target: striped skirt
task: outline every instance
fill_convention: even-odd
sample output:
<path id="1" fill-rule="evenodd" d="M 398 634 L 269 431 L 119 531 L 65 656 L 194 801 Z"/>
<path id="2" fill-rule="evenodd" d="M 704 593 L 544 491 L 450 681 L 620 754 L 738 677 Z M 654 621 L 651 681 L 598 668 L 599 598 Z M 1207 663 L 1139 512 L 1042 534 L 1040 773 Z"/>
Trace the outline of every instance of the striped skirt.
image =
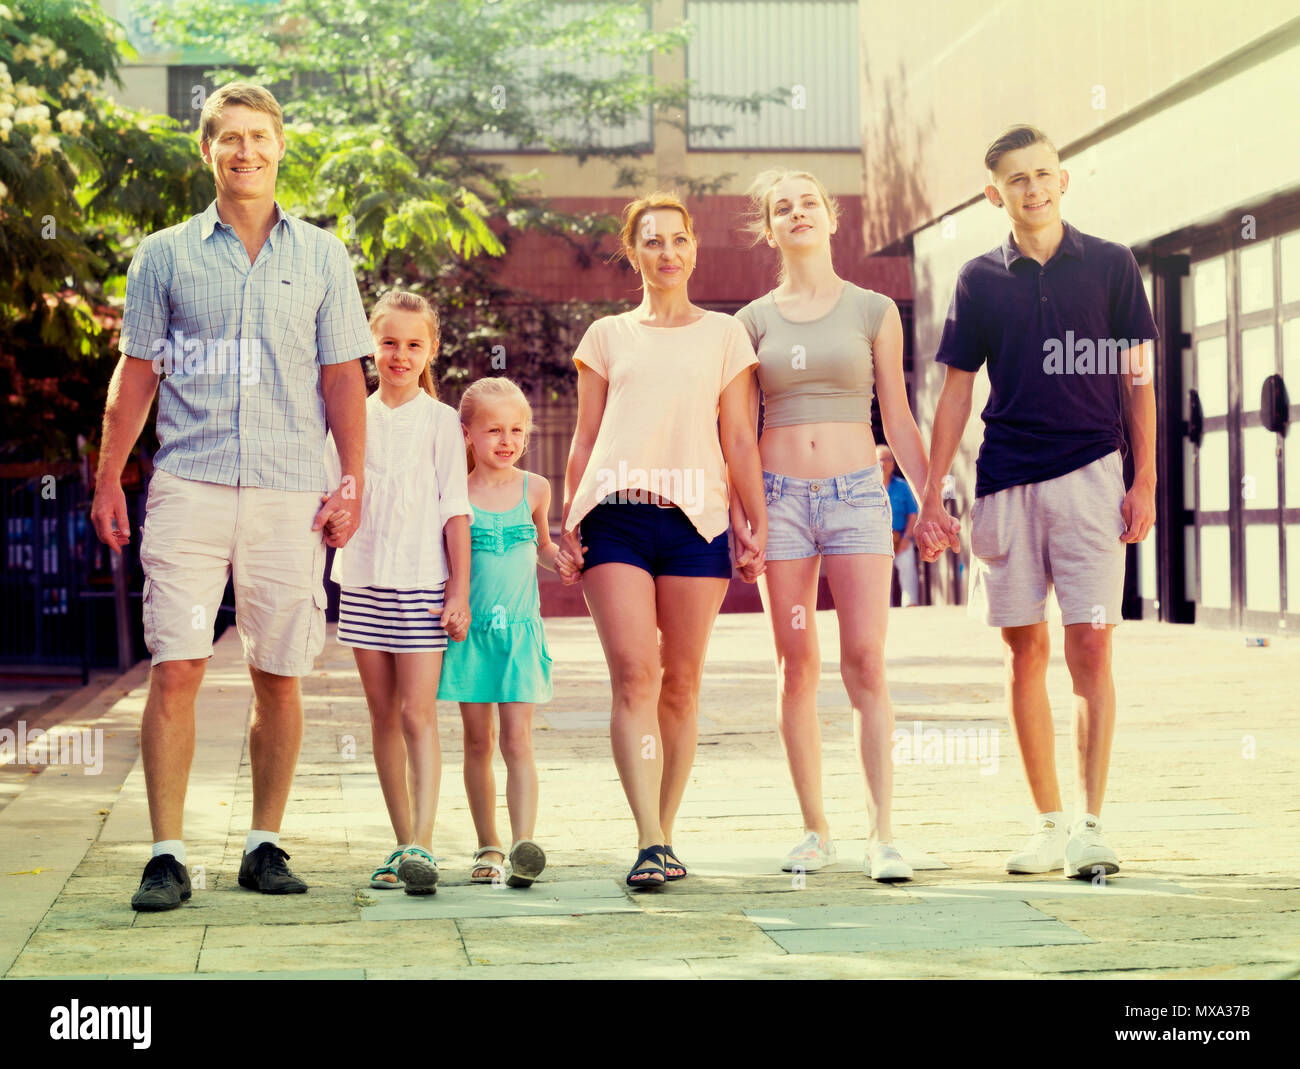
<path id="1" fill-rule="evenodd" d="M 443 610 L 445 582 L 432 589 L 401 590 L 370 587 L 341 589 L 337 639 L 342 644 L 358 648 L 393 652 L 445 651 L 449 637 L 438 621 Z"/>

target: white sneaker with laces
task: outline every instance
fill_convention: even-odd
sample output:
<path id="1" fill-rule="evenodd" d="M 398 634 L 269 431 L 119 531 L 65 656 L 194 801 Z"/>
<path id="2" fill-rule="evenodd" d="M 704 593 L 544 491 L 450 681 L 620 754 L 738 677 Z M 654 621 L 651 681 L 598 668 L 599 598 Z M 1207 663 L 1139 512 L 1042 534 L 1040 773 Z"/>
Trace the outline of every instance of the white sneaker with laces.
<path id="1" fill-rule="evenodd" d="M 782 865 L 782 871 L 791 872 L 795 871 L 810 872 L 835 864 L 837 859 L 836 851 L 832 841 L 810 831 L 802 841 L 789 852 Z"/>
<path id="2" fill-rule="evenodd" d="M 1013 874 L 1039 874 L 1063 868 L 1066 842 L 1068 837 L 1063 812 L 1042 813 L 1035 820 L 1035 830 L 1022 850 L 1006 859 L 1006 871 Z"/>
<path id="3" fill-rule="evenodd" d="M 1091 814 L 1085 814 L 1071 829 L 1064 851 L 1064 871 L 1067 878 L 1091 879 L 1099 874 L 1109 876 L 1120 870 L 1117 855 L 1101 839 L 1101 827 L 1099 819 Z"/>
<path id="4" fill-rule="evenodd" d="M 876 841 L 870 844 L 864 862 L 864 872 L 876 881 L 910 880 L 913 876 L 913 869 L 903 858 L 899 851 L 889 842 Z"/>

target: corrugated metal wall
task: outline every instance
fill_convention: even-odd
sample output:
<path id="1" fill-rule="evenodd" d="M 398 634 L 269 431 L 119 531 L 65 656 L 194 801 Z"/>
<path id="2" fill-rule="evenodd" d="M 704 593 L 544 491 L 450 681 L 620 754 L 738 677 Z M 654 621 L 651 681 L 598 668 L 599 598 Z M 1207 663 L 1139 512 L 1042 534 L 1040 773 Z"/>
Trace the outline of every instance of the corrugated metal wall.
<path id="1" fill-rule="evenodd" d="M 568 139 L 576 139 L 601 148 L 620 148 L 632 146 L 650 146 L 652 135 L 651 108 L 647 105 L 642 115 L 620 126 L 603 127 L 590 136 L 577 119 L 565 119 L 550 123 L 548 128 L 553 136 Z M 560 57 L 553 51 L 527 49 L 517 59 L 519 67 L 531 73 L 541 72 L 546 63 L 584 78 L 614 79 L 627 69 L 627 60 L 621 57 Z M 516 151 L 541 147 L 522 145 L 498 133 L 486 132 L 474 139 L 473 144 L 477 151 Z M 553 20 L 585 16 L 603 5 L 590 3 L 573 3 L 564 11 L 547 10 L 546 14 Z M 644 13 L 644 29 L 650 29 L 650 17 L 648 9 Z M 646 56 L 644 71 L 648 76 L 651 69 L 651 58 Z"/>
<path id="2" fill-rule="evenodd" d="M 687 51 L 687 75 L 700 93 L 745 94 L 781 88 L 787 94 L 782 104 L 764 104 L 758 114 L 697 102 L 690 103 L 688 144 L 691 149 L 848 149 L 860 152 L 858 6 L 855 0 L 691 0 L 686 5 L 687 20 L 696 28 Z M 706 124 L 731 125 L 732 131 L 721 138 L 701 129 Z"/>

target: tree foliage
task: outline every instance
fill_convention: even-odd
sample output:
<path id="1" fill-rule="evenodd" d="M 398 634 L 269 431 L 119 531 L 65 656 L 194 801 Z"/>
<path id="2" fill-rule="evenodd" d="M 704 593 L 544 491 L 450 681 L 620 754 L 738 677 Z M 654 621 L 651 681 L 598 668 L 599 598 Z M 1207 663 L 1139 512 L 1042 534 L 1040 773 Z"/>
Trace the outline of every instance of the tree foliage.
<path id="1" fill-rule="evenodd" d="M 116 82 L 125 44 L 122 32 L 91 0 L 6 0 L 0 4 L 0 393 L 5 413 L 4 455 L 28 458 L 71 455 L 78 434 L 88 434 L 98 421 L 111 368 L 117 318 L 108 296 L 120 292 L 130 255 L 141 234 L 178 221 L 207 204 L 213 192 L 211 177 L 202 170 L 189 137 L 167 118 L 141 115 L 117 106 L 103 93 L 104 86 Z"/>
<path id="2" fill-rule="evenodd" d="M 616 221 L 600 214 L 562 214 L 529 192 L 535 172 L 520 173 L 490 160 L 484 153 L 524 150 L 615 161 L 629 185 L 639 179 L 635 157 L 648 150 L 651 125 L 686 105 L 688 86 L 657 83 L 650 74 L 653 55 L 685 47 L 688 30 L 651 31 L 646 4 L 635 2 L 574 3 L 563 0 L 412 0 L 396 6 L 357 0 L 290 0 L 270 5 L 238 0 L 182 0 L 154 7 L 159 38 L 230 58 L 219 80 L 234 76 L 234 67 L 255 68 L 255 80 L 272 88 L 285 110 L 291 154 L 281 166 L 279 196 L 288 209 L 337 232 L 352 248 L 366 296 L 397 284 L 424 293 L 444 312 L 443 377 L 453 383 L 489 371 L 486 354 L 499 344 L 510 354 L 507 372 L 527 385 L 562 388 L 572 375 L 567 357 L 572 327 L 595 314 L 592 305 L 547 306 L 508 291 L 495 281 L 492 262 L 522 229 L 538 230 L 569 243 L 579 264 L 587 264 Z M 737 107 L 756 108 L 764 97 L 729 99 Z"/>

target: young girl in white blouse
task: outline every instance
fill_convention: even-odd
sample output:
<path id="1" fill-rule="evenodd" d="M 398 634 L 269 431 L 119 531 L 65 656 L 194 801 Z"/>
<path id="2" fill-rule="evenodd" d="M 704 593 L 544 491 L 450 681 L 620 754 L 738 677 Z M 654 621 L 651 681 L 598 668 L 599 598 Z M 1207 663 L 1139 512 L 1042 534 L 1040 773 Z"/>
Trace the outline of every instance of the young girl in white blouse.
<path id="1" fill-rule="evenodd" d="M 436 311 L 419 295 L 393 291 L 379 300 L 369 316 L 380 385 L 368 399 L 365 472 L 360 525 L 351 541 L 335 555 L 331 577 L 341 588 L 338 640 L 352 648 L 370 711 L 376 767 L 398 846 L 371 875 L 371 887 L 404 888 L 409 895 L 434 893 L 439 873 L 430 849 L 442 767 L 436 728 L 436 701 L 442 658 L 448 638 L 462 642 L 469 627 L 470 521 L 464 442 L 457 411 L 437 400 L 430 367 L 440 342 Z M 326 447 L 333 486 L 342 477 L 332 435 Z M 327 524 L 332 534 L 349 522 L 346 512 L 336 511 Z"/>

